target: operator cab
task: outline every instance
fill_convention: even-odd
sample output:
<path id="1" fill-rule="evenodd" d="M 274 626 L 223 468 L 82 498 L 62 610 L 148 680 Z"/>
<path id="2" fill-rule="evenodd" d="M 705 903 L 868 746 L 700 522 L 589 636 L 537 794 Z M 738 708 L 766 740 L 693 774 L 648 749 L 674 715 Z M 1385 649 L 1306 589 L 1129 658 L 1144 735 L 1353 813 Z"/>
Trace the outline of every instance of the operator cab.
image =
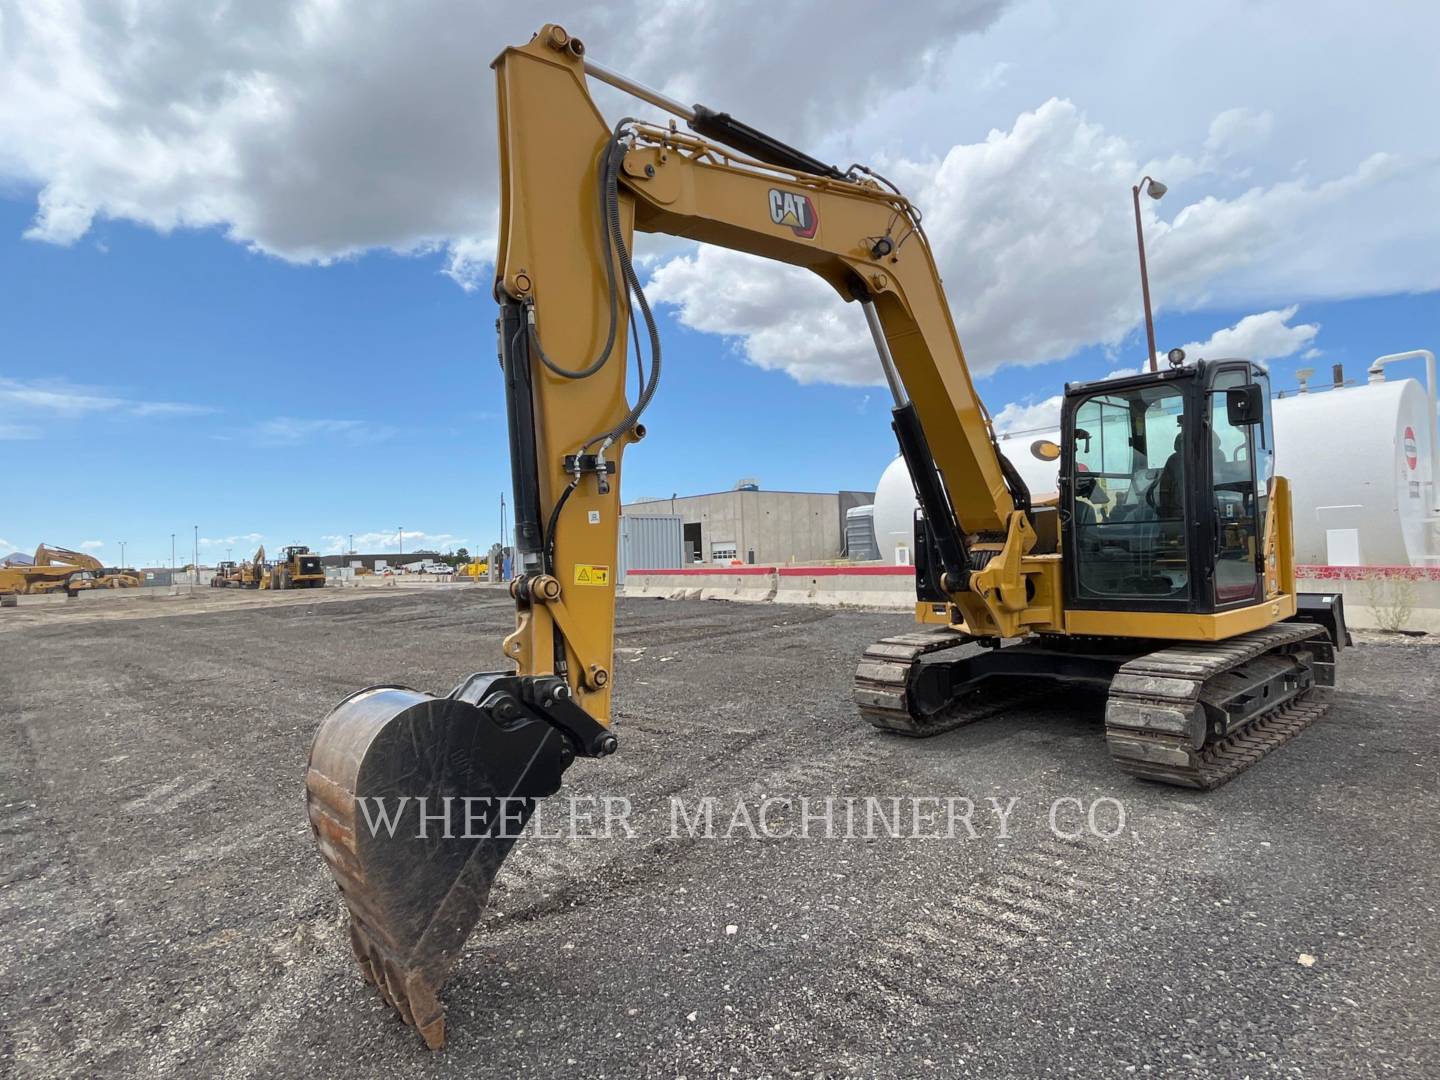
<path id="1" fill-rule="evenodd" d="M 1265 524 L 1274 455 L 1268 376 L 1263 368 L 1245 360 L 1202 361 L 1182 366 L 1174 361 L 1170 370 L 1065 387 L 1059 500 L 1064 524 L 1066 605 L 1073 609 L 1210 613 L 1257 603 L 1263 599 Z"/>

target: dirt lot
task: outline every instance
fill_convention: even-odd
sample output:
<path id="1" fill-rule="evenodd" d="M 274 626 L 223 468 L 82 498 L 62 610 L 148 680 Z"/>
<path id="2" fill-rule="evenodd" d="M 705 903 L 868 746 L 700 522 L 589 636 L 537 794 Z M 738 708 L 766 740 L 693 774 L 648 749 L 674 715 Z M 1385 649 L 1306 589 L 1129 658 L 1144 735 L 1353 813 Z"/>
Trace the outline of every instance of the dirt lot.
<path id="1" fill-rule="evenodd" d="M 1415 1076 L 1440 1074 L 1440 921 L 1439 672 L 1432 647 L 1373 642 L 1348 653 L 1330 714 L 1285 749 L 1219 792 L 1204 796 L 1133 782 L 1109 766 L 1093 699 L 1058 694 L 1020 713 L 919 743 L 880 735 L 858 722 L 846 691 L 863 645 L 909 624 L 902 615 L 698 602 L 631 601 L 621 605 L 617 757 L 572 768 L 569 791 L 630 798 L 634 839 L 524 840 L 506 865 L 489 912 L 447 986 L 451 1043 L 434 1055 L 364 986 L 349 956 L 338 896 L 312 848 L 302 806 L 302 771 L 314 726 L 335 700 L 366 683 L 394 681 L 440 690 L 493 661 L 511 610 L 503 594 L 475 589 L 224 604 L 219 610 L 147 618 L 65 609 L 0 630 L 0 1023 L 0 1074 L 19 1076 L 514 1076 L 1014 1075 Z M 770 795 L 973 798 L 977 839 L 704 839 L 671 836 L 671 800 L 714 795 L 724 807 Z M 1047 820 L 1055 800 L 1120 799 L 1127 817 L 1116 839 L 1056 837 Z M 1016 800 L 1003 838 L 986 799 Z M 1064 802 L 1059 822 L 1068 832 L 1085 822 Z M 1102 804 L 1098 826 L 1115 826 L 1114 804 Z"/>

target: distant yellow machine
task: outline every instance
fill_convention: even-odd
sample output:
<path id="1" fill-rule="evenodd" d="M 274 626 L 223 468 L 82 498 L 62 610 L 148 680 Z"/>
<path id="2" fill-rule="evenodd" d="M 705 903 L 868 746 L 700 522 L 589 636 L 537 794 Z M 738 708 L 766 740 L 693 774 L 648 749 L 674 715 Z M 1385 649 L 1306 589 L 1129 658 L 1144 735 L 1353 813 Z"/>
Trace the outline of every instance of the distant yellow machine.
<path id="1" fill-rule="evenodd" d="M 45 594 L 62 591 L 72 596 L 79 592 L 100 588 L 138 588 L 142 582 L 137 571 L 130 568 L 108 568 L 92 555 L 60 547 L 52 547 L 42 543 L 36 550 L 31 565 L 0 567 L 0 595 Z"/>
<path id="2" fill-rule="evenodd" d="M 210 581 L 211 588 L 229 587 L 253 589 L 269 588 L 270 568 L 266 558 L 265 548 L 262 544 L 249 561 L 237 563 L 233 561 L 222 561 L 217 564 L 215 572 Z"/>
<path id="3" fill-rule="evenodd" d="M 239 564 L 232 560 L 218 562 L 209 583 L 211 588 L 239 587 Z"/>
<path id="4" fill-rule="evenodd" d="M 464 578 L 477 579 L 488 576 L 489 566 L 488 560 L 480 559 L 461 564 L 455 568 L 454 573 L 457 578 Z"/>
<path id="5" fill-rule="evenodd" d="M 284 548 L 284 558 L 275 562 L 268 572 L 268 580 L 261 587 L 277 590 L 324 587 L 326 579 L 320 556 L 311 552 L 307 545 L 292 545 Z"/>

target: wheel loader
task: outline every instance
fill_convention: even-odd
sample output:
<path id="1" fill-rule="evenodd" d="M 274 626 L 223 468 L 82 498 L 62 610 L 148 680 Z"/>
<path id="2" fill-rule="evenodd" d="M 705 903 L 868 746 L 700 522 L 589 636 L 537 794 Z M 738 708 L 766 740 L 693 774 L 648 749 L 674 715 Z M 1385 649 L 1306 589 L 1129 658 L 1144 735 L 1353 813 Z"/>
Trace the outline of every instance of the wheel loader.
<path id="1" fill-rule="evenodd" d="M 1323 710 L 1310 691 L 1333 684 L 1345 627 L 1339 598 L 1296 594 L 1287 483 L 1276 474 L 1266 371 L 1242 358 L 1187 362 L 1177 351 L 1164 371 L 1065 387 L 1058 498 L 1037 502 L 1002 451 L 968 370 L 918 208 L 875 170 L 829 165 L 719 111 L 674 101 L 590 60 L 580 39 L 547 24 L 525 45 L 506 49 L 495 62 L 499 115 L 501 216 L 494 285 L 515 505 L 515 629 L 500 645 L 507 667 L 474 673 L 441 696 L 401 686 L 371 686 L 341 701 L 319 725 L 306 772 L 308 819 L 349 912 L 349 939 L 363 974 L 434 1049 L 445 1041 L 440 990 L 536 800 L 555 793 L 576 757 L 602 758 L 618 750 L 611 709 L 617 532 L 623 452 L 646 436 L 642 418 L 661 376 L 661 339 L 630 253 L 635 230 L 690 238 L 808 269 L 863 311 L 893 403 L 892 426 L 916 488 L 917 629 L 874 644 L 859 660 L 853 692 L 861 716 L 884 731 L 926 737 L 1010 707 L 1035 685 L 1078 684 L 1103 691 L 1105 736 L 1117 767 L 1147 780 L 1205 790 L 1225 782 L 1310 724 Z M 590 97 L 587 77 L 616 86 L 669 118 L 605 120 Z M 448 799 L 465 799 L 478 825 L 441 837 L 421 819 Z M 370 813 L 385 804 L 397 826 L 370 829 Z M 628 395 L 630 335 L 641 362 Z"/>
<path id="2" fill-rule="evenodd" d="M 256 586 L 279 590 L 324 587 L 325 575 L 320 556 L 312 553 L 306 545 L 291 545 L 284 549 L 283 558 L 275 562 L 263 579 L 263 583 Z"/>

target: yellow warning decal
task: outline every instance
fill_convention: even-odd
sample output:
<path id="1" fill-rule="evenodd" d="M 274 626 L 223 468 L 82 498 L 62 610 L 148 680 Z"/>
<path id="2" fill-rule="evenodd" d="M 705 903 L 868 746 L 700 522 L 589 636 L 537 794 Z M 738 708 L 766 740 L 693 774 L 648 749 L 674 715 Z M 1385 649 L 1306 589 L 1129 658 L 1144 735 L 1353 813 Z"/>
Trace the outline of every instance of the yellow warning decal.
<path id="1" fill-rule="evenodd" d="M 610 574 L 608 566 L 602 566 L 583 564 L 576 564 L 574 570 L 574 584 L 581 585 L 608 586 L 610 582 Z"/>

